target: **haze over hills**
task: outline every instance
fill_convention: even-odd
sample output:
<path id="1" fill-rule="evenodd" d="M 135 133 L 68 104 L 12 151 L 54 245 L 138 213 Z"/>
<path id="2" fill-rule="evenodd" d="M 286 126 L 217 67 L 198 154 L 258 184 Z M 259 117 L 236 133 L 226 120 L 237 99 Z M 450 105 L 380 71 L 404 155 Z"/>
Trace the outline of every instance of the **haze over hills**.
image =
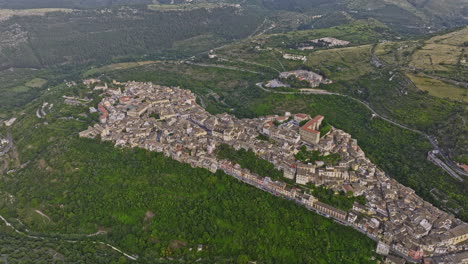
<path id="1" fill-rule="evenodd" d="M 468 165 L 467 84 L 467 0 L 192 0 L 0 0 L 0 241 L 0 261 L 18 262 L 161 263 L 185 262 L 220 263 L 382 263 L 388 250 L 412 262 L 435 255 L 434 262 L 456 263 L 445 252 L 456 249 L 464 252 L 463 243 L 447 246 L 454 227 L 468 222 L 468 178 L 458 163 Z M 207 166 L 206 162 L 218 163 L 219 156 L 238 164 L 233 167 L 271 179 L 288 191 L 299 190 L 323 203 L 325 209 L 336 208 L 341 218 L 332 220 L 329 211 L 311 211 L 291 201 L 238 181 L 229 170 Z M 301 116 L 325 116 L 320 133 L 325 134 L 333 128 L 349 133 L 348 140 L 324 138 L 320 147 L 298 140 L 304 147 L 285 141 L 308 120 L 299 121 Z M 245 131 L 254 138 L 234 142 L 236 118 L 249 122 Z M 130 81 L 142 82 L 134 87 L 159 87 L 154 94 L 138 89 L 124 91 Z M 346 160 L 341 160 L 338 154 L 318 151 L 345 143 L 350 145 L 341 149 Z M 321 175 L 297 169 L 322 163 L 315 168 Z M 350 153 L 367 157 L 354 164 L 349 158 Z M 180 95 L 156 99 L 172 90 L 180 91 Z M 333 178 L 336 171 L 352 177 L 344 180 Z M 253 142 L 259 143 L 255 152 L 242 147 Z M 292 160 L 282 163 L 278 156 L 288 152 Z M 214 151 L 205 148 L 212 140 L 231 144 L 213 144 Z M 191 116 L 181 112 L 196 106 L 197 112 Z M 90 134 L 94 139 L 78 137 L 84 131 Z M 157 111 L 154 104 L 167 103 L 172 102 Z M 227 125 L 210 131 L 212 123 Z M 287 113 L 302 113 L 297 121 Z M 276 149 L 272 155 L 265 155 L 274 144 Z M 217 139 L 224 130 L 233 132 Z M 294 170 L 292 179 L 284 176 Z M 152 111 L 143 111 L 149 103 Z"/>
<path id="2" fill-rule="evenodd" d="M 468 13 L 468 2 L 465 0 L 448 0 L 444 1 L 430 0 L 333 0 L 329 1 L 319 0 L 251 0 L 247 1 L 243 0 L 232 0 L 224 2 L 245 5 L 254 5 L 272 10 L 286 10 L 304 13 L 310 12 L 321 15 L 339 11 L 343 11 L 356 18 L 365 18 L 372 17 L 386 23 L 402 32 L 413 33 L 423 33 L 429 31 L 433 28 L 437 30 L 466 24 Z M 158 1 L 148 0 L 120 0 L 116 1 L 104 0 L 84 0 L 80 1 L 62 0 L 0 0 L 0 8 L 90 8 L 129 5 L 168 4 L 179 4 L 188 3 L 192 4 L 203 3 L 217 3 L 220 1 L 204 0 L 197 0 L 188 2 L 184 0 L 162 0 Z"/>

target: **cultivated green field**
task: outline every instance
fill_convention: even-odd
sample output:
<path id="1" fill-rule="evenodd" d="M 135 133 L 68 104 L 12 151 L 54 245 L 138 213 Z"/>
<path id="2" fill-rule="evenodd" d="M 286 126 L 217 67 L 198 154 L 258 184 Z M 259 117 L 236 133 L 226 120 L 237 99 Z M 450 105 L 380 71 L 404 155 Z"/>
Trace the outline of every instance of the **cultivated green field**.
<path id="1" fill-rule="evenodd" d="M 407 74 L 407 75 L 416 86 L 421 90 L 428 91 L 430 95 L 442 98 L 448 98 L 452 100 L 462 101 L 468 104 L 468 88 L 465 88 L 457 86 L 435 79 L 419 75 Z"/>
<path id="2" fill-rule="evenodd" d="M 40 88 L 44 86 L 47 82 L 47 80 L 40 78 L 35 78 L 25 83 L 25 86 L 32 88 Z"/>
<path id="3" fill-rule="evenodd" d="M 232 4 L 222 3 L 218 3 L 207 2 L 203 3 L 199 3 L 191 4 L 193 3 L 183 4 L 154 4 L 148 5 L 149 10 L 162 11 L 188 11 L 198 9 L 207 9 L 207 10 L 211 9 L 227 7 L 236 7 L 236 5 Z"/>
<path id="4" fill-rule="evenodd" d="M 412 56 L 412 59 L 408 66 L 414 67 L 423 71 L 450 78 L 457 80 L 466 81 L 468 80 L 468 64 L 466 64 L 467 55 L 466 48 L 468 44 L 468 27 L 463 28 L 463 29 L 439 36 L 436 36 L 426 41 L 423 47 L 415 52 Z"/>
<path id="5" fill-rule="evenodd" d="M 136 67 L 150 64 L 158 62 L 159 61 L 139 61 L 137 62 L 131 62 L 117 63 L 111 64 L 101 67 L 96 68 L 92 68 L 83 73 L 83 77 L 85 78 L 93 75 L 105 73 L 110 71 L 117 70 L 128 69 Z"/>
<path id="6" fill-rule="evenodd" d="M 47 14 L 47 13 L 56 12 L 72 12 L 73 10 L 74 9 L 56 8 L 40 8 L 36 9 L 23 9 L 19 10 L 7 9 L 0 9 L 0 21 L 4 21 L 14 16 L 43 16 Z"/>
<path id="7" fill-rule="evenodd" d="M 305 64 L 314 68 L 320 69 L 329 78 L 333 80 L 353 80 L 370 72 L 374 69 L 370 62 L 372 45 L 364 45 L 353 47 L 332 49 L 328 50 L 323 50 L 315 52 L 308 56 L 308 60 Z"/>

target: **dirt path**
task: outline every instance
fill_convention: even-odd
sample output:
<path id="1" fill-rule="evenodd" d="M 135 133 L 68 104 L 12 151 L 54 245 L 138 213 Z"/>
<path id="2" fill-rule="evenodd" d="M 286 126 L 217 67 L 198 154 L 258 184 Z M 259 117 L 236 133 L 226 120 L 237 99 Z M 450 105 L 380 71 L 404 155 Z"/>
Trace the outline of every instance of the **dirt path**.
<path id="1" fill-rule="evenodd" d="M 46 237 L 29 235 L 16 229 L 15 227 L 2 216 L 0 214 L 0 219 L 4 222 L 6 226 L 11 228 L 14 231 L 20 235 L 27 237 L 27 238 L 45 240 L 50 238 Z M 104 245 L 121 254 L 131 260 L 137 261 L 138 257 L 137 256 L 131 255 L 125 252 L 110 244 L 99 241 L 91 241 L 88 243 L 96 244 L 100 244 Z M 72 240 L 60 239 L 66 242 L 73 243 L 81 242 L 83 241 L 76 240 Z"/>

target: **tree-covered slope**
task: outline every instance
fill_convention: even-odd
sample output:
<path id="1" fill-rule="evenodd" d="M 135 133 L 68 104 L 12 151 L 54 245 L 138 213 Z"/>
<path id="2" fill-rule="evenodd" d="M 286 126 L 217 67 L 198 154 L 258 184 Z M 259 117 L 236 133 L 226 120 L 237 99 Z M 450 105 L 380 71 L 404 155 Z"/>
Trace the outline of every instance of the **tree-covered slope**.
<path id="1" fill-rule="evenodd" d="M 427 1 L 409 0 L 335 0 L 331 1 L 319 0 L 262 0 L 265 6 L 272 9 L 281 9 L 302 12 L 313 12 L 321 14 L 336 10 L 343 11 L 356 18 L 375 18 L 401 32 L 410 33 L 418 33 L 427 32 L 432 28 L 440 29 L 458 25 L 466 25 L 467 21 L 468 3 L 463 0 L 451 0 L 445 1 L 431 0 Z"/>
<path id="2" fill-rule="evenodd" d="M 230 7 L 210 9 L 196 9 L 188 11 L 173 12 L 155 11 L 144 8 L 135 8 L 124 7 L 112 9 L 98 9 L 67 12 L 58 12 L 48 13 L 42 16 L 17 16 L 0 23 L 0 70 L 12 67 L 31 68 L 39 68 L 62 64 L 97 63 L 125 57 L 139 57 L 157 55 L 167 57 L 178 57 L 192 55 L 204 51 L 232 40 L 250 36 L 263 21 L 262 13 L 255 10 Z"/>

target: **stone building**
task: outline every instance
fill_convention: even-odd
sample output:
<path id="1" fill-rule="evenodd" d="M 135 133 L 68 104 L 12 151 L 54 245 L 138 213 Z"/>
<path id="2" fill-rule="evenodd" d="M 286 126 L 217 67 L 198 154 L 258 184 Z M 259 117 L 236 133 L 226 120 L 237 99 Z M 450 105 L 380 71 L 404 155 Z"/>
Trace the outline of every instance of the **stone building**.
<path id="1" fill-rule="evenodd" d="M 320 137 L 320 131 L 319 133 L 320 126 L 324 118 L 323 116 L 319 115 L 313 119 L 308 122 L 300 128 L 300 133 L 301 139 L 309 143 L 314 144 L 318 144 Z"/>

